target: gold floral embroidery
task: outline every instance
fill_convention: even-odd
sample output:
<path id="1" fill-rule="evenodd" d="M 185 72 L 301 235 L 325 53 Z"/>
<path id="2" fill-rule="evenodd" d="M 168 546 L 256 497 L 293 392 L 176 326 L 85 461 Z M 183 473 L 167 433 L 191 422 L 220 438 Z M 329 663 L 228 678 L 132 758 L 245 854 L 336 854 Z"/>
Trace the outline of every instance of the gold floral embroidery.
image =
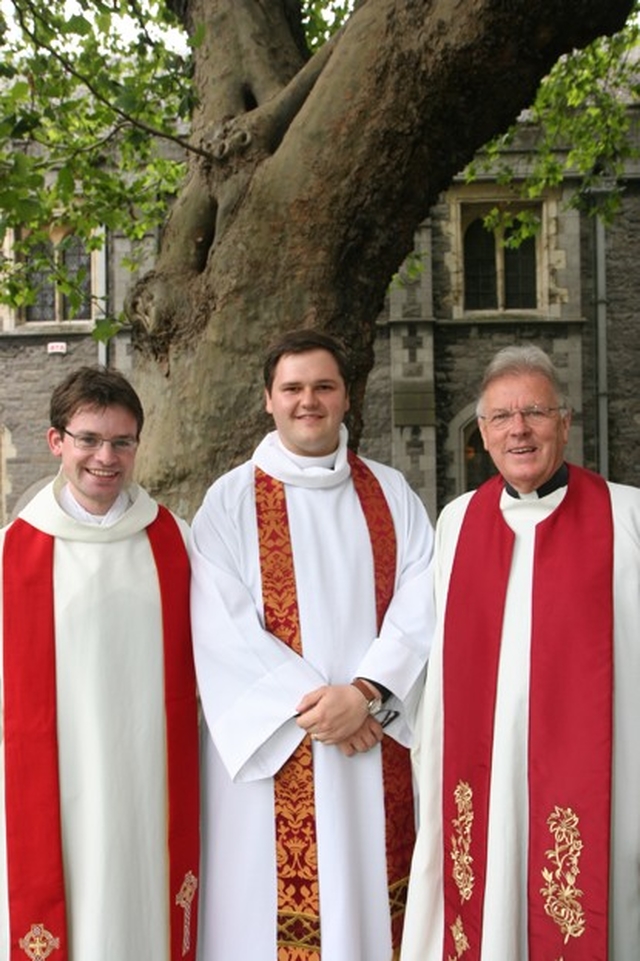
<path id="1" fill-rule="evenodd" d="M 309 738 L 305 737 L 274 778 L 274 792 L 278 907 L 277 920 L 278 961 L 320 961 L 319 887 L 318 883 L 312 746 Z M 255 490 L 265 627 L 299 655 L 302 649 L 294 565 L 289 530 L 284 484 L 255 468 Z"/>
<path id="2" fill-rule="evenodd" d="M 574 885 L 580 871 L 579 861 L 583 846 L 578 828 L 579 818 L 572 808 L 561 808 L 557 806 L 547 820 L 550 832 L 555 840 L 555 847 L 546 851 L 546 856 L 555 866 L 553 870 L 547 867 L 541 869 L 545 884 L 539 891 L 545 900 L 545 912 L 560 928 L 566 945 L 570 937 L 579 937 L 585 932 L 585 919 L 584 912 L 579 900 L 584 893 Z"/>
<path id="3" fill-rule="evenodd" d="M 19 939 L 19 946 L 31 961 L 45 961 L 60 945 L 59 938 L 55 937 L 41 924 L 32 924 L 30 929 L 25 937 Z"/>
<path id="4" fill-rule="evenodd" d="M 470 949 L 470 945 L 465 933 L 462 920 L 459 915 L 450 929 L 453 937 L 456 953 L 456 958 L 460 958 L 464 953 Z M 446 961 L 455 961 L 454 957 L 450 955 Z"/>
<path id="5" fill-rule="evenodd" d="M 473 860 L 470 852 L 471 848 L 471 829 L 474 817 L 472 802 L 473 792 L 470 786 L 467 782 L 460 781 L 454 791 L 458 815 L 452 822 L 455 833 L 451 838 L 452 847 L 451 856 L 454 863 L 452 871 L 453 878 L 457 886 L 462 900 L 467 901 L 471 899 L 475 879 L 471 867 Z"/>
<path id="6" fill-rule="evenodd" d="M 190 870 L 185 876 L 179 891 L 175 898 L 176 905 L 182 908 L 184 912 L 183 919 L 183 930 L 182 955 L 185 956 L 189 951 L 191 944 L 191 905 L 194 899 L 198 885 L 198 879 Z"/>

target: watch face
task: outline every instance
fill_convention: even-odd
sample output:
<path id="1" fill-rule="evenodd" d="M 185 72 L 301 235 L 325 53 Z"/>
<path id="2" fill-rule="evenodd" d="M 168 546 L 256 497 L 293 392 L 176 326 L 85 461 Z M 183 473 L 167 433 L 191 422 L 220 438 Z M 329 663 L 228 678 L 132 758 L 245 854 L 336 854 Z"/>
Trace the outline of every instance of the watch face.
<path id="1" fill-rule="evenodd" d="M 379 712 L 382 708 L 382 700 L 379 698 L 374 698 L 369 702 L 368 707 L 369 714 L 374 715 Z"/>

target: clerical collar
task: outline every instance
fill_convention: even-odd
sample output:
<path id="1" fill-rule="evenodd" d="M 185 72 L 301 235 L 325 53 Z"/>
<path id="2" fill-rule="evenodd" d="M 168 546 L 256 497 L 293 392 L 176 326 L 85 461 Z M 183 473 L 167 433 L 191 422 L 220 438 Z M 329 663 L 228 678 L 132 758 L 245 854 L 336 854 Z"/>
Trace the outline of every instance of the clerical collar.
<path id="1" fill-rule="evenodd" d="M 324 468 L 330 470 L 334 470 L 339 448 L 327 455 L 314 456 L 302 455 L 297 454 L 286 448 L 278 433 L 277 438 L 278 445 L 282 451 L 299 469 L 304 470 L 311 468 Z"/>
<path id="2" fill-rule="evenodd" d="M 563 463 L 553 475 L 550 479 L 533 492 L 539 499 L 562 487 L 567 485 L 569 472 L 566 463 Z M 505 481 L 505 489 L 508 494 L 514 498 L 519 499 L 524 496 L 532 496 L 530 495 L 522 495 L 511 485 Z"/>
<path id="3" fill-rule="evenodd" d="M 120 491 L 115 501 L 104 515 L 92 514 L 81 505 L 73 494 L 68 482 L 59 492 L 59 504 L 67 514 L 79 521 L 97 526 L 108 526 L 116 522 L 126 511 L 132 503 L 130 494 L 125 490 Z"/>

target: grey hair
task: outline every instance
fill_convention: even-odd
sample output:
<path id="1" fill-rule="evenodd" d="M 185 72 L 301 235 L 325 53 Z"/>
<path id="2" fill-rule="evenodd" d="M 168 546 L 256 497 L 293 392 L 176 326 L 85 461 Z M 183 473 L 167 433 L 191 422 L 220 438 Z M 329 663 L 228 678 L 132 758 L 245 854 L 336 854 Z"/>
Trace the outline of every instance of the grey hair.
<path id="1" fill-rule="evenodd" d="M 549 356 L 540 348 L 533 344 L 511 346 L 501 349 L 492 359 L 485 370 L 479 392 L 476 407 L 476 413 L 479 417 L 483 397 L 489 385 L 499 378 L 510 375 L 539 374 L 547 379 L 556 393 L 559 408 L 568 413 L 571 408 L 567 398 L 563 391 L 558 372 Z"/>

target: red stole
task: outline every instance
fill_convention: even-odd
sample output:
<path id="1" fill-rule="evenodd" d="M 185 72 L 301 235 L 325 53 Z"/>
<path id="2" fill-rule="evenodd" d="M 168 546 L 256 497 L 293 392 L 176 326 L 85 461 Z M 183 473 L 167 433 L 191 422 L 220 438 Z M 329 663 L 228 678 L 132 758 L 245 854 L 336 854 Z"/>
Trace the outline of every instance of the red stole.
<path id="1" fill-rule="evenodd" d="M 613 643 L 613 528 L 609 490 L 602 478 L 571 465 L 567 493 L 558 508 L 536 527 L 532 611 L 529 741 L 529 830 L 528 917 L 529 961 L 607 959 L 612 737 Z M 504 481 L 497 477 L 484 484 L 469 501 L 457 543 L 446 608 L 443 669 L 444 727 L 443 811 L 445 924 L 443 958 L 464 957 L 465 961 L 480 959 L 486 864 L 494 713 L 504 605 L 515 537 L 498 508 Z"/>
<path id="2" fill-rule="evenodd" d="M 312 748 L 309 737 L 305 738 L 274 780 L 275 793 L 278 882 L 278 961 L 319 961 L 321 950 Z M 256 468 L 256 499 L 265 627 L 302 656 L 298 606 L 284 485 Z M 383 741 L 383 773 L 387 830 L 387 862 L 393 943 L 399 945 L 406 898 L 407 881 L 414 834 L 413 798 L 409 752 L 388 736 Z M 352 478 L 369 529 L 374 561 L 378 630 L 394 591 L 396 571 L 396 542 L 394 525 L 385 497 L 375 476 L 355 454 L 348 452 Z"/>
<path id="3" fill-rule="evenodd" d="M 57 734 L 53 569 L 55 538 L 39 531 L 20 518 L 12 524 L 5 536 L 3 563 L 4 618 L 4 731 L 7 862 L 12 961 L 53 958 L 57 961 L 67 961 L 69 954 L 62 855 Z M 168 831 L 171 961 L 195 957 L 197 899 L 195 895 L 199 866 L 198 734 L 195 677 L 190 636 L 189 601 L 189 561 L 178 526 L 169 512 L 160 506 L 158 516 L 147 529 L 160 584 L 163 622 L 169 801 Z"/>

